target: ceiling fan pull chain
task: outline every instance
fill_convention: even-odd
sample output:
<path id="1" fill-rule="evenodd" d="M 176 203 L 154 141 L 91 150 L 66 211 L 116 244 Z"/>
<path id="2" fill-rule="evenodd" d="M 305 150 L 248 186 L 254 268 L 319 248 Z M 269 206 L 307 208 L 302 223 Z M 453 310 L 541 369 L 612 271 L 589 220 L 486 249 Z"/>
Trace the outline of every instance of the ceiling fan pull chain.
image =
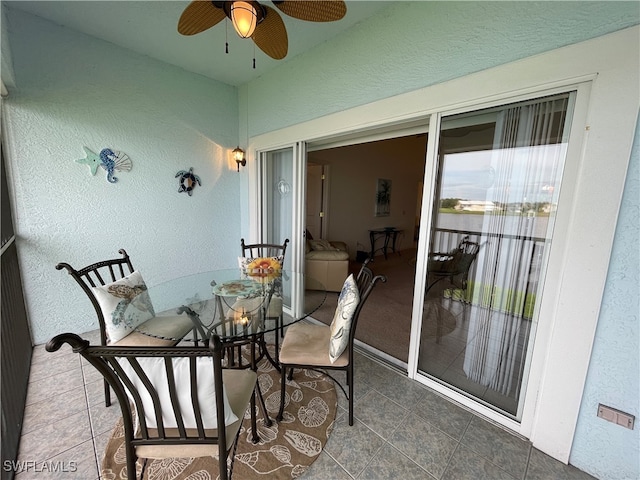
<path id="1" fill-rule="evenodd" d="M 256 67 L 255 50 L 255 44 L 254 42 L 253 51 L 254 49 L 253 56 L 253 69 L 257 68 Z"/>
<path id="2" fill-rule="evenodd" d="M 229 53 L 228 36 L 228 22 L 225 18 L 225 53 L 227 54 Z"/>

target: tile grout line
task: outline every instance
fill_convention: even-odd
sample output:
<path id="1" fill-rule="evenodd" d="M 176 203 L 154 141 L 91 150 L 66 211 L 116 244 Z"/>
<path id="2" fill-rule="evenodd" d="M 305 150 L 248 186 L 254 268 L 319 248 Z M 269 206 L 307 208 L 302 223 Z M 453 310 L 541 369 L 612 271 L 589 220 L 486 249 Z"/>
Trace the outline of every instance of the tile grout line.
<path id="1" fill-rule="evenodd" d="M 458 441 L 457 442 L 456 447 L 453 451 L 446 464 L 443 470 L 441 478 L 446 474 L 448 470 L 455 455 L 462 445 L 463 447 L 462 440 L 470 425 L 473 418 L 474 417 L 470 416 L 465 427 L 462 432 Z M 486 457 L 481 457 L 484 458 Z"/>
<path id="2" fill-rule="evenodd" d="M 82 357 L 78 355 L 78 362 L 79 360 L 83 384 L 83 388 L 87 413 L 89 422 L 89 426 L 91 433 L 91 441 L 93 449 L 93 454 L 92 456 L 96 470 L 96 475 L 95 480 L 101 480 L 101 476 L 100 463 L 98 460 L 98 455 L 96 446 L 95 433 L 91 413 L 89 407 L 89 396 L 87 388 L 87 384 L 85 374 L 85 369 L 82 361 Z"/>
<path id="3" fill-rule="evenodd" d="M 526 480 L 529 469 L 531 457 L 532 456 L 533 448 L 532 444 L 530 443 L 524 470 L 522 478 L 522 480 Z"/>
<path id="4" fill-rule="evenodd" d="M 508 475 L 512 478 L 516 478 L 511 472 L 491 459 L 475 449 L 473 446 L 467 444 L 462 441 L 471 424 L 475 417 L 475 419 L 484 423 L 485 422 L 492 425 L 494 424 L 484 419 L 480 416 L 476 415 L 471 417 L 463 434 L 460 439 L 460 444 L 467 448 L 475 454 L 491 464 Z M 531 453 L 532 445 L 528 442 L 528 448 L 527 459 L 525 462 L 525 468 L 524 473 L 526 474 L 529 458 Z M 505 430 L 505 432 L 510 434 L 512 433 Z M 512 435 L 516 438 L 519 438 L 515 435 Z M 495 425 L 493 426 L 499 427 L 499 425 Z M 521 480 L 524 480 L 524 475 Z"/>
<path id="5" fill-rule="evenodd" d="M 96 480 L 100 480 L 101 476 L 101 467 L 100 469 L 101 462 L 98 458 L 99 452 L 98 454 L 96 439 L 95 429 L 93 423 L 93 418 L 91 414 L 89 402 L 89 393 L 87 387 L 88 383 L 86 381 L 85 370 L 84 366 L 82 362 L 82 357 L 79 358 L 83 380 L 83 386 L 88 417 L 91 434 L 91 439 L 93 447 L 94 454 L 94 458 L 96 470 Z"/>
<path id="6" fill-rule="evenodd" d="M 383 442 L 379 448 L 373 453 L 364 467 L 358 474 L 357 478 L 372 464 L 375 459 L 382 451 L 385 446 L 392 448 L 398 452 L 419 468 L 431 475 L 428 471 L 414 461 L 404 452 L 395 446 L 390 441 L 390 439 L 408 417 L 415 413 L 411 410 L 406 408 L 382 393 L 374 387 L 372 385 L 370 392 L 367 393 L 368 396 L 372 390 L 373 391 L 387 399 L 406 411 L 405 415 L 400 419 L 388 436 L 388 438 L 383 438 Z M 365 426 L 375 434 L 381 436 L 363 422 L 361 421 Z"/>
<path id="7" fill-rule="evenodd" d="M 354 476 L 349 472 L 343 464 L 328 451 L 323 448 L 324 453 L 328 455 L 347 475 L 353 479 L 356 479 L 361 472 Z M 348 411 L 344 412 L 337 416 L 335 421 L 336 425 L 340 417 L 344 416 L 348 416 Z M 357 421 L 363 424 L 367 429 L 372 430 L 354 415 L 354 424 L 356 420 Z M 378 434 L 372 431 L 373 434 L 378 435 Z"/>

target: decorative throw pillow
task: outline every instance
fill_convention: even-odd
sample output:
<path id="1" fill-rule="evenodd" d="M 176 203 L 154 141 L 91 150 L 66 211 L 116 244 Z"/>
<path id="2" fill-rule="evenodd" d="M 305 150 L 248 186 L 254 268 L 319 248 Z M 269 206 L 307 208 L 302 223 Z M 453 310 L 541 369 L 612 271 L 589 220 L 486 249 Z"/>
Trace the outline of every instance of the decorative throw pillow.
<path id="1" fill-rule="evenodd" d="M 197 395 L 201 417 L 205 428 L 217 429 L 217 422 L 216 394 L 213 373 L 213 359 L 209 357 L 201 357 L 196 359 Z M 150 381 L 157 391 L 162 409 L 162 417 L 165 428 L 176 428 L 177 424 L 170 397 L 166 370 L 163 358 L 145 357 L 139 357 L 137 360 Z M 191 396 L 191 391 L 189 357 L 173 358 L 174 376 L 179 404 L 186 428 L 197 428 L 196 419 Z M 127 359 L 121 357 L 118 361 L 140 394 L 148 427 L 154 428 L 158 425 L 151 396 L 140 378 Z M 226 393 L 223 388 L 223 397 L 225 416 L 225 426 L 233 423 L 239 419 L 231 409 Z"/>
<path id="2" fill-rule="evenodd" d="M 135 330 L 137 326 L 154 317 L 155 313 L 144 281 L 138 270 L 115 282 L 103 286 L 93 287 L 92 290 L 102 310 L 107 334 L 111 344 L 117 342 Z"/>
<path id="3" fill-rule="evenodd" d="M 263 283 L 268 283 L 275 286 L 274 294 L 279 294 L 281 288 L 281 284 L 280 280 L 282 275 L 282 269 L 285 257 L 281 255 L 276 257 L 260 257 L 256 258 L 244 257 L 238 257 L 238 261 L 241 272 L 241 278 L 248 278 Z M 277 283 L 271 283 L 275 281 Z"/>
<path id="4" fill-rule="evenodd" d="M 353 274 L 350 274 L 344 283 L 338 299 L 338 303 L 330 329 L 331 334 L 330 338 L 329 355 L 331 363 L 334 363 L 344 351 L 347 346 L 349 340 L 349 336 L 353 315 L 359 303 L 360 299 L 359 291 Z"/>
<path id="5" fill-rule="evenodd" d="M 282 269 L 284 261 L 284 257 L 282 255 L 275 257 L 260 257 L 256 258 L 246 257 L 238 257 L 238 265 L 243 275 L 250 275 L 253 273 L 260 273 L 260 271 L 272 271 L 280 272 Z"/>

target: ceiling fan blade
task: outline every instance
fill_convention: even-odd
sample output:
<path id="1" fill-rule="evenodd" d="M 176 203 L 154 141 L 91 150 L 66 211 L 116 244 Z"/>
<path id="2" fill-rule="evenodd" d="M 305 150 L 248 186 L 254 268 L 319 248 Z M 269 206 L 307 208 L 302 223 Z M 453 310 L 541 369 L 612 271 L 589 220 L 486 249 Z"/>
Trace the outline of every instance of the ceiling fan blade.
<path id="1" fill-rule="evenodd" d="M 193 35 L 201 32 L 215 25 L 227 17 L 224 10 L 213 5 L 211 1 L 196 0 L 191 2 L 183 12 L 178 23 L 178 32 L 184 35 Z"/>
<path id="2" fill-rule="evenodd" d="M 347 8 L 344 1 L 336 0 L 310 0 L 306 1 L 284 0 L 279 1 L 273 1 L 274 5 L 284 13 L 289 16 L 302 20 L 317 22 L 327 22 L 339 20 L 345 16 Z"/>
<path id="3" fill-rule="evenodd" d="M 285 57 L 288 51 L 288 37 L 284 23 L 277 11 L 263 4 L 266 14 L 263 21 L 257 25 L 252 37 L 256 45 L 266 54 L 272 58 L 279 60 Z"/>

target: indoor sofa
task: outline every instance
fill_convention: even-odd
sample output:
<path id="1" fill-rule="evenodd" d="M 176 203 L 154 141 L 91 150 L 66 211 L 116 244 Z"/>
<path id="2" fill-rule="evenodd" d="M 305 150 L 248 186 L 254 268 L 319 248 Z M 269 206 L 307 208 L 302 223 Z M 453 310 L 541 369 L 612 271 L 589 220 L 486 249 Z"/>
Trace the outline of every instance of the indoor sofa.
<path id="1" fill-rule="evenodd" d="M 305 263 L 305 272 L 306 276 L 315 279 L 325 286 L 326 290 L 332 292 L 340 292 L 344 282 L 348 275 L 349 269 L 349 255 L 348 248 L 346 243 L 337 241 L 331 242 L 324 240 L 306 240 Z"/>

